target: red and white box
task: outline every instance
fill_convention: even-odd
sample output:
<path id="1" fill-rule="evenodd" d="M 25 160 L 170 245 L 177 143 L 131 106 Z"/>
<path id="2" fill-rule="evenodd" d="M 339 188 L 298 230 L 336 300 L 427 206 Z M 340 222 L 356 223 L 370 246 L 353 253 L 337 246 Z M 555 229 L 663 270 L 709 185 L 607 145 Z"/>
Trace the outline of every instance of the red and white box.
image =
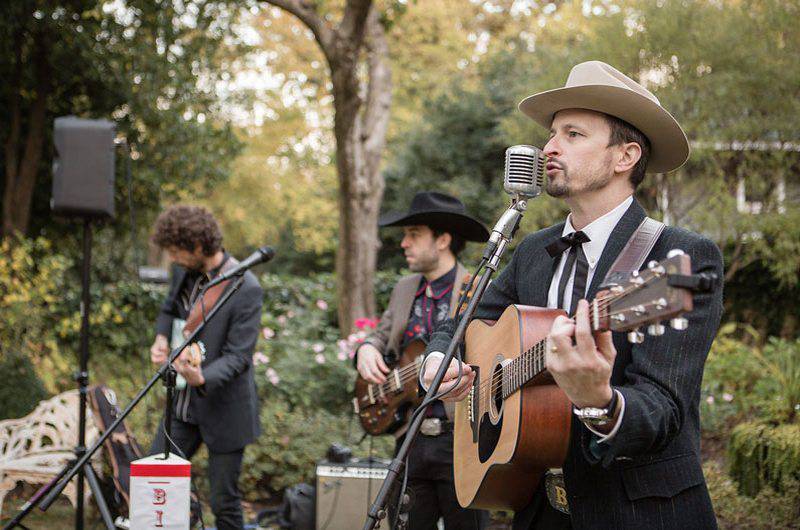
<path id="1" fill-rule="evenodd" d="M 162 453 L 137 460 L 131 463 L 130 484 L 130 528 L 138 530 L 164 529 L 169 530 L 188 530 L 190 525 L 190 490 L 191 462 L 172 454 L 165 460 Z"/>

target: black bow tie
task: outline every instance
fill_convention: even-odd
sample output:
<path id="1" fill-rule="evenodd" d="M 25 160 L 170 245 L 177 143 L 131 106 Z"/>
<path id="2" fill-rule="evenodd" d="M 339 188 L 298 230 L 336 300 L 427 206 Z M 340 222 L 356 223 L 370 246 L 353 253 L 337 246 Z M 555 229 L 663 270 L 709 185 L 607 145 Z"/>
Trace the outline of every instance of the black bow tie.
<path id="1" fill-rule="evenodd" d="M 560 238 L 545 247 L 549 255 L 554 258 L 558 257 L 566 250 L 572 247 L 577 246 L 590 241 L 590 239 L 583 231 L 576 231 Z"/>

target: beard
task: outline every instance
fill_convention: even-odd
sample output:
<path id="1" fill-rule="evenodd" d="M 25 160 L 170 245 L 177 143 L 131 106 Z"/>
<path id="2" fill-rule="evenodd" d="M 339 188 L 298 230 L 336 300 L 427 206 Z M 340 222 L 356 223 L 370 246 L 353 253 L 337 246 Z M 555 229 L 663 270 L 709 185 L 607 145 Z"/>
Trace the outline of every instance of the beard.
<path id="1" fill-rule="evenodd" d="M 578 188 L 571 186 L 572 181 L 569 170 L 563 162 L 555 160 L 561 167 L 561 174 L 555 179 L 548 179 L 545 188 L 546 193 L 555 198 L 564 198 L 573 195 L 577 192 L 590 192 L 599 190 L 605 188 L 613 178 L 613 174 L 608 174 L 601 172 L 591 172 L 594 174 L 583 180 L 583 184 Z"/>
<path id="2" fill-rule="evenodd" d="M 415 260 L 413 263 L 409 263 L 409 270 L 415 273 L 421 273 L 423 274 L 435 270 L 438 264 L 438 255 L 432 254 L 424 254 L 415 256 Z"/>

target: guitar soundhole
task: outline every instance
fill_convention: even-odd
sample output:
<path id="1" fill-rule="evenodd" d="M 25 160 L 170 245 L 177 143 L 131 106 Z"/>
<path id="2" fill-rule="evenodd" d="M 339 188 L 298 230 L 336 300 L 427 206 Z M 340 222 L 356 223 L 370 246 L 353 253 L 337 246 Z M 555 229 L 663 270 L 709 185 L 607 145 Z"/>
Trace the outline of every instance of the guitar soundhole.
<path id="1" fill-rule="evenodd" d="M 498 362 L 493 371 L 491 387 L 491 398 L 493 411 L 484 412 L 481 417 L 479 426 L 478 447 L 479 458 L 482 463 L 486 462 L 492 455 L 499 441 L 502 430 L 503 419 L 502 412 L 502 405 L 503 405 L 501 377 L 502 367 Z"/>

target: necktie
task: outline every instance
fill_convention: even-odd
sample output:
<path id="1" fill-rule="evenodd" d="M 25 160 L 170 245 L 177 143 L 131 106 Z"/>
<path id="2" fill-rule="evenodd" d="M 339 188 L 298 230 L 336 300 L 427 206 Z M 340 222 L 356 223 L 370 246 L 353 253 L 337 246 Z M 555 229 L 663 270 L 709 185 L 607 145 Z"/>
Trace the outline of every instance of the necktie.
<path id="1" fill-rule="evenodd" d="M 558 290 L 558 303 L 561 308 L 566 308 L 565 292 L 567 283 L 575 266 L 575 272 L 569 313 L 574 314 L 578 301 L 585 296 L 585 292 L 588 273 L 588 261 L 582 248 L 582 244 L 591 240 L 583 232 L 577 231 L 562 237 L 545 248 L 552 258 L 559 257 L 569 247 L 569 254 L 560 278 Z"/>

